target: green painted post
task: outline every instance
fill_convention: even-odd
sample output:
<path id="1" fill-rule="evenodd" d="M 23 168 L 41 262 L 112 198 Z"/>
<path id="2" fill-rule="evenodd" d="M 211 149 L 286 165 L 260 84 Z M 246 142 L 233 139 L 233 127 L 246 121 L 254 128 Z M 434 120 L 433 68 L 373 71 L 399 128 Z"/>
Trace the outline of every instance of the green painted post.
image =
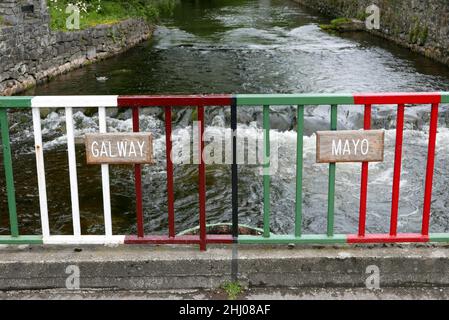
<path id="1" fill-rule="evenodd" d="M 301 237 L 302 233 L 302 190 L 303 168 L 303 134 L 304 130 L 303 126 L 304 122 L 304 106 L 298 104 L 297 109 L 297 142 L 296 175 L 296 188 L 295 211 L 296 214 L 295 219 L 295 237 Z"/>
<path id="2" fill-rule="evenodd" d="M 263 236 L 266 238 L 270 237 L 270 126 L 269 109 L 269 105 L 263 105 L 263 119 L 264 141 L 264 146 L 263 169 L 263 179 L 264 213 L 263 220 L 264 228 L 264 232 Z"/>
<path id="3" fill-rule="evenodd" d="M 334 237 L 334 216 L 335 194 L 335 183 L 336 163 L 329 163 L 329 171 L 328 194 L 328 204 L 327 227 L 327 233 L 328 237 Z M 331 105 L 331 123 L 330 130 L 337 130 L 337 105 Z"/>
<path id="4" fill-rule="evenodd" d="M 11 236 L 13 237 L 17 237 L 19 236 L 15 194 L 13 173 L 11 152 L 9 134 L 9 128 L 7 114 L 7 110 L 4 108 L 0 108 L 0 121 L 1 131 L 3 150 L 3 159 L 5 172 L 7 193 L 8 205 L 10 222 Z"/>

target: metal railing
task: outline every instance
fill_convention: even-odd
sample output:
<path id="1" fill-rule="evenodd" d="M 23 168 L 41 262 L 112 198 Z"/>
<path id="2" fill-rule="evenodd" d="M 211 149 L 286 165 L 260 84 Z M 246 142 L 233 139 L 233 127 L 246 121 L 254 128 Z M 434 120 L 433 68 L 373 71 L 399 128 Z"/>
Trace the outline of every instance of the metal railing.
<path id="1" fill-rule="evenodd" d="M 247 95 L 163 96 L 52 96 L 30 97 L 0 97 L 0 120 L 10 227 L 10 236 L 0 236 L 0 243 L 7 244 L 32 243 L 57 244 L 108 244 L 112 243 L 199 244 L 201 250 L 205 250 L 208 243 L 231 243 L 236 242 L 244 244 L 331 243 L 449 242 L 449 234 L 429 234 L 435 149 L 439 107 L 440 103 L 449 103 L 449 93 L 379 93 L 375 94 L 316 94 Z M 386 234 L 366 234 L 368 181 L 368 163 L 362 163 L 361 174 L 358 233 L 351 235 L 334 234 L 335 183 L 336 163 L 329 163 L 327 215 L 327 233 L 312 235 L 302 233 L 303 211 L 303 158 L 304 106 L 331 105 L 330 130 L 337 130 L 337 114 L 339 105 L 364 106 L 364 130 L 371 129 L 371 109 L 373 105 L 397 105 L 396 139 L 390 225 L 390 232 Z M 139 109 L 151 107 L 163 107 L 165 115 L 168 235 L 164 236 L 145 235 L 142 195 L 141 164 L 134 165 L 134 180 L 136 195 L 137 235 L 113 235 L 110 197 L 109 164 L 101 164 L 105 235 L 82 235 L 81 231 L 73 117 L 72 109 L 79 107 L 98 107 L 99 133 L 106 133 L 106 108 L 132 108 L 133 132 L 139 132 Z M 211 106 L 231 107 L 232 150 L 232 235 L 207 235 L 206 214 L 206 165 L 201 156 L 198 166 L 199 174 L 198 188 L 199 196 L 199 235 L 177 235 L 175 223 L 173 164 L 170 154 L 172 149 L 172 108 L 192 106 L 197 107 L 199 140 L 199 153 L 204 154 L 204 108 Z M 270 106 L 295 105 L 297 120 L 295 222 L 294 235 L 274 235 L 270 233 L 270 176 L 267 171 L 270 167 Z M 237 109 L 246 106 L 263 106 L 264 145 L 263 206 L 263 236 L 238 235 Z M 397 229 L 402 157 L 402 151 L 405 108 L 424 104 L 431 105 L 430 127 L 421 233 L 398 233 Z M 41 107 L 50 108 L 65 108 L 68 162 L 70 183 L 73 235 L 50 235 L 40 112 Z M 16 205 L 7 109 L 31 108 L 32 110 L 42 235 L 20 235 Z"/>

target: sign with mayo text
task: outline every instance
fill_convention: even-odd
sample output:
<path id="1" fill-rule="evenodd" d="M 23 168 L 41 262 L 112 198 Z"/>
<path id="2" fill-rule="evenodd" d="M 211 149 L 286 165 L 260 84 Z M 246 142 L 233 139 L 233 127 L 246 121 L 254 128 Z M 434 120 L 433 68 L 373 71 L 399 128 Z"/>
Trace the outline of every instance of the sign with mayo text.
<path id="1" fill-rule="evenodd" d="M 316 157 L 318 163 L 356 162 L 382 162 L 384 158 L 384 130 L 361 130 L 359 131 L 321 131 L 317 132 Z"/>
<path id="2" fill-rule="evenodd" d="M 85 141 L 87 164 L 153 164 L 152 135 L 149 133 L 98 133 L 93 134 L 86 134 Z"/>

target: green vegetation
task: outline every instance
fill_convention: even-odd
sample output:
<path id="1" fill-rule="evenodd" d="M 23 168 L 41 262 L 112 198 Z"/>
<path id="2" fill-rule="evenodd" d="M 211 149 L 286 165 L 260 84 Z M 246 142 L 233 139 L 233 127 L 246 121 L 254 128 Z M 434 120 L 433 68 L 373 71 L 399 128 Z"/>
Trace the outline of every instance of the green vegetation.
<path id="1" fill-rule="evenodd" d="M 418 19 L 419 18 L 415 18 L 415 23 L 414 25 L 411 29 L 409 35 L 409 43 L 414 44 L 418 44 L 416 45 L 422 46 L 427 42 L 428 34 L 428 26 L 423 27 Z"/>
<path id="2" fill-rule="evenodd" d="M 7 26 L 12 25 L 2 16 L 0 16 L 0 26 Z"/>
<path id="3" fill-rule="evenodd" d="M 366 11 L 359 11 L 356 16 L 357 19 L 361 21 L 365 21 L 370 15 L 371 14 L 364 12 Z"/>
<path id="4" fill-rule="evenodd" d="M 340 30 L 341 27 L 346 24 L 352 23 L 352 19 L 343 17 L 339 18 L 332 20 L 330 24 L 321 24 L 320 27 L 321 29 L 326 30 L 331 30 L 336 31 Z"/>
<path id="5" fill-rule="evenodd" d="M 228 297 L 229 300 L 233 300 L 237 299 L 238 296 L 244 292 L 243 288 L 240 284 L 239 282 L 234 282 L 228 281 L 230 282 L 227 282 L 222 285 L 222 289 L 227 293 Z"/>
<path id="6" fill-rule="evenodd" d="M 128 18 L 144 18 L 147 22 L 152 23 L 158 21 L 160 17 L 171 14 L 174 8 L 176 0 L 48 0 L 49 11 L 51 18 L 51 28 L 54 30 L 62 30 L 67 31 L 66 22 L 68 17 L 73 13 L 73 9 L 70 10 L 69 4 L 74 5 L 79 10 L 80 22 L 80 29 L 84 29 L 101 24 L 113 24 Z"/>
<path id="7" fill-rule="evenodd" d="M 330 24 L 323 24 L 319 26 L 322 30 L 334 32 L 356 31 L 359 31 L 364 30 L 364 26 L 363 22 L 356 19 L 346 18 L 347 17 L 343 17 L 332 20 Z"/>

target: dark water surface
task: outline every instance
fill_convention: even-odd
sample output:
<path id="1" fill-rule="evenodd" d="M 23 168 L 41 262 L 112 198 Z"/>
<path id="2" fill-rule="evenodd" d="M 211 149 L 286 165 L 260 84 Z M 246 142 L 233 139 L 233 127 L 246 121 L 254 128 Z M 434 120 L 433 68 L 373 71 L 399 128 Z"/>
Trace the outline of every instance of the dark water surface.
<path id="1" fill-rule="evenodd" d="M 29 95 L 211 93 L 307 93 L 402 91 L 449 91 L 449 68 L 365 33 L 333 35 L 320 31 L 318 24 L 328 21 L 288 0 L 259 1 L 247 0 L 202 1 L 181 1 L 177 6 L 173 17 L 164 21 L 152 39 L 119 56 L 69 73 L 25 93 Z M 427 144 L 429 107 L 407 108 L 399 227 L 400 231 L 416 231 L 420 229 Z M 272 178 L 272 231 L 279 233 L 292 232 L 294 223 L 296 121 L 293 107 L 272 107 L 272 140 L 279 145 L 279 169 Z M 51 233 L 72 234 L 70 195 L 65 137 L 64 110 L 55 110 L 42 120 Z M 326 226 L 327 198 L 327 166 L 315 163 L 315 131 L 329 127 L 329 107 L 306 107 L 304 149 L 304 228 L 306 232 L 324 233 Z M 40 233 L 38 197 L 30 113 L 13 113 L 10 120 L 19 123 L 11 129 L 19 217 L 22 233 Z M 145 219 L 146 233 L 166 233 L 165 137 L 160 109 L 146 110 L 141 115 L 141 128 L 155 134 L 155 166 L 145 166 L 143 174 Z M 370 164 L 370 176 L 367 225 L 370 232 L 388 231 L 393 168 L 395 112 L 392 107 L 375 108 L 373 113 L 374 127 L 387 129 L 384 163 Z M 104 232 L 102 209 L 101 176 L 99 166 L 86 166 L 83 147 L 80 143 L 77 147 L 78 176 L 83 234 L 100 234 Z M 337 167 L 336 200 L 336 232 L 354 232 L 357 228 L 360 174 L 360 164 L 342 164 Z M 432 221 L 432 231 L 448 231 L 449 177 L 446 169 L 449 158 L 447 121 L 449 115 L 443 106 L 440 113 Z M 114 233 L 128 234 L 135 231 L 133 171 L 127 166 L 111 166 L 111 186 Z M 175 168 L 175 207 L 178 232 L 198 224 L 197 165 L 182 165 Z M 207 168 L 207 204 L 208 222 L 229 222 L 231 218 L 230 165 L 212 165 Z M 256 165 L 239 166 L 240 222 L 260 227 L 262 222 L 262 179 Z M 239 109 L 239 128 L 261 138 L 261 107 Z M 98 130 L 96 110 L 82 109 L 73 111 L 77 136 L 82 137 L 84 133 Z M 362 126 L 362 107 L 339 107 L 339 129 L 356 129 Z M 207 111 L 207 130 L 224 132 L 229 126 L 229 108 L 212 108 Z M 191 132 L 192 108 L 175 113 L 173 139 L 177 140 Z M 129 131 L 131 127 L 130 112 L 119 113 L 111 109 L 108 120 L 108 130 Z M 3 180 L 0 187 L 0 233 L 9 233 Z M 105 82 L 96 81 L 95 74 L 109 77 Z"/>

